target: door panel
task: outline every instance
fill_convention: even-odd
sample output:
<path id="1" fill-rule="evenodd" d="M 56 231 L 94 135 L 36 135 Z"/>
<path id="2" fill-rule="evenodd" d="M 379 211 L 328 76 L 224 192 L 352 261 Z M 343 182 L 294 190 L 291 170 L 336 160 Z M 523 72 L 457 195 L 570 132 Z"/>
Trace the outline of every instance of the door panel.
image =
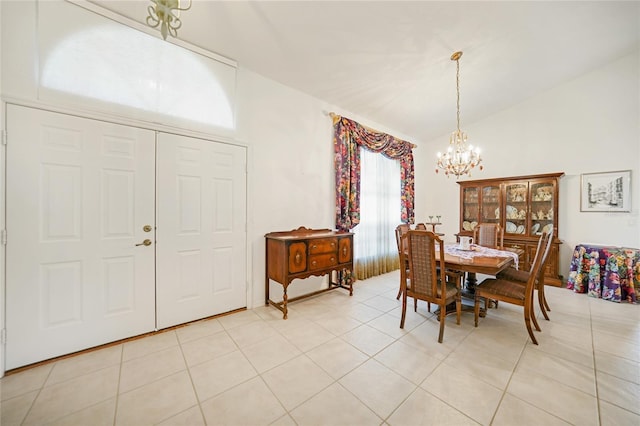
<path id="1" fill-rule="evenodd" d="M 158 181 L 157 240 L 157 313 L 158 328 L 163 328 L 244 307 L 246 303 L 246 148 L 176 135 L 159 134 L 157 176 Z"/>
<path id="2" fill-rule="evenodd" d="M 154 239 L 153 233 L 143 232 L 143 225 L 154 225 L 155 133 L 150 131 L 34 109 L 7 105 L 7 269 L 7 351 L 6 368 L 10 369 L 153 330 L 155 325 L 154 298 L 154 246 L 135 246 L 145 238 Z"/>

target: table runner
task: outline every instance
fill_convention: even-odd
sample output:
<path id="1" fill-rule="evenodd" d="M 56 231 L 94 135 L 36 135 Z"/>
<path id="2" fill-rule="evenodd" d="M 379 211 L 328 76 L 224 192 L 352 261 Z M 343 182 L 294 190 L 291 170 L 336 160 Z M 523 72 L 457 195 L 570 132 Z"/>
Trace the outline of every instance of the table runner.
<path id="1" fill-rule="evenodd" d="M 473 244 L 471 246 L 471 250 L 461 250 L 458 243 L 445 243 L 445 253 L 451 255 L 466 259 L 471 259 L 474 257 L 512 257 L 514 260 L 514 266 L 517 270 L 519 261 L 518 254 L 514 253 L 514 252 L 490 248 Z"/>

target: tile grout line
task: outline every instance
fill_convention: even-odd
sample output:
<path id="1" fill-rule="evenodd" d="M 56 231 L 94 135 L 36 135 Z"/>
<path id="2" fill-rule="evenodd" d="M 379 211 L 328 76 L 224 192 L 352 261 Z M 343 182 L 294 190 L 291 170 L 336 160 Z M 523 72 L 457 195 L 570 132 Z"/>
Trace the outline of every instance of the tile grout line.
<path id="1" fill-rule="evenodd" d="M 593 318 L 592 314 L 591 303 L 588 303 L 589 315 L 589 327 L 591 338 L 591 342 L 593 362 L 594 375 L 596 399 L 596 404 L 598 424 L 600 425 L 602 424 L 601 411 L 601 406 L 599 394 L 598 376 L 597 365 L 595 350 L 595 343 L 593 331 Z"/>
<path id="2" fill-rule="evenodd" d="M 530 338 L 528 336 L 522 347 L 519 355 L 517 360 L 505 385 L 500 398 L 489 423 L 491 426 L 495 420 L 496 415 L 499 411 L 512 379 L 522 359 L 523 355 L 525 351 Z"/>
<path id="3" fill-rule="evenodd" d="M 122 371 L 124 360 L 124 345 L 122 343 L 120 353 L 120 359 L 118 377 L 118 382 L 116 388 L 115 403 L 113 415 L 113 426 L 116 426 L 117 417 L 120 399 L 120 387 L 122 375 Z"/>
<path id="4" fill-rule="evenodd" d="M 45 386 L 50 377 L 54 367 L 56 363 L 54 363 L 48 373 L 45 379 L 42 384 L 39 388 L 37 393 L 34 398 L 25 414 L 20 423 L 20 425 L 24 425 L 29 415 L 33 409 Z"/>
<path id="5" fill-rule="evenodd" d="M 191 372 L 190 367 L 188 363 L 182 346 L 182 342 L 179 337 L 177 332 L 176 337 L 185 366 L 196 400 L 196 403 L 198 407 L 200 414 L 205 425 L 207 424 L 207 421 L 203 411 L 202 406 Z M 174 416 L 181 413 L 176 413 L 168 418 L 161 421 L 165 421 Z M 182 413 L 192 408 L 190 407 L 180 412 Z M 226 333 L 226 331 L 223 326 L 222 330 Z"/>

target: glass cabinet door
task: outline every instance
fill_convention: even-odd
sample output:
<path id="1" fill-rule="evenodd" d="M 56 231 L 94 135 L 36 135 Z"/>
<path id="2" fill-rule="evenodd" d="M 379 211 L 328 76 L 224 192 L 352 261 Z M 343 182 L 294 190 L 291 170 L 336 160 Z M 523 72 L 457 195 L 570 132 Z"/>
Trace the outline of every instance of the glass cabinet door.
<path id="1" fill-rule="evenodd" d="M 531 221 L 530 236 L 541 235 L 543 231 L 548 230 L 554 231 L 555 223 L 556 219 L 555 214 L 554 196 L 555 192 L 554 183 L 550 181 L 531 182 L 531 210 L 530 217 Z"/>
<path id="2" fill-rule="evenodd" d="M 528 234 L 527 223 L 528 203 L 529 187 L 528 182 L 516 182 L 505 185 L 505 217 L 504 228 L 505 234 Z"/>
<path id="3" fill-rule="evenodd" d="M 499 223 L 501 214 L 500 207 L 500 188 L 499 184 L 494 186 L 484 186 L 481 190 L 482 195 L 481 206 L 481 223 Z"/>
<path id="4" fill-rule="evenodd" d="M 462 196 L 462 230 L 467 231 L 472 231 L 479 221 L 479 187 L 467 187 L 463 189 Z"/>

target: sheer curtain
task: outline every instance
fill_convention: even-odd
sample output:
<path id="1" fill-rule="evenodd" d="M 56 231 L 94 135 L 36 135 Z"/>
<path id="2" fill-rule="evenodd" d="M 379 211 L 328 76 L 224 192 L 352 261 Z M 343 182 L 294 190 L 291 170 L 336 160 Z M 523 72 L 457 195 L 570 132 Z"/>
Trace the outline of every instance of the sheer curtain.
<path id="1" fill-rule="evenodd" d="M 354 241 L 355 271 L 356 279 L 363 279 L 389 272 L 398 268 L 398 256 L 394 230 L 401 221 L 401 188 L 400 161 L 388 158 L 380 153 L 373 152 L 360 146 L 361 153 L 360 210 L 360 223 L 352 230 L 355 234 Z"/>

